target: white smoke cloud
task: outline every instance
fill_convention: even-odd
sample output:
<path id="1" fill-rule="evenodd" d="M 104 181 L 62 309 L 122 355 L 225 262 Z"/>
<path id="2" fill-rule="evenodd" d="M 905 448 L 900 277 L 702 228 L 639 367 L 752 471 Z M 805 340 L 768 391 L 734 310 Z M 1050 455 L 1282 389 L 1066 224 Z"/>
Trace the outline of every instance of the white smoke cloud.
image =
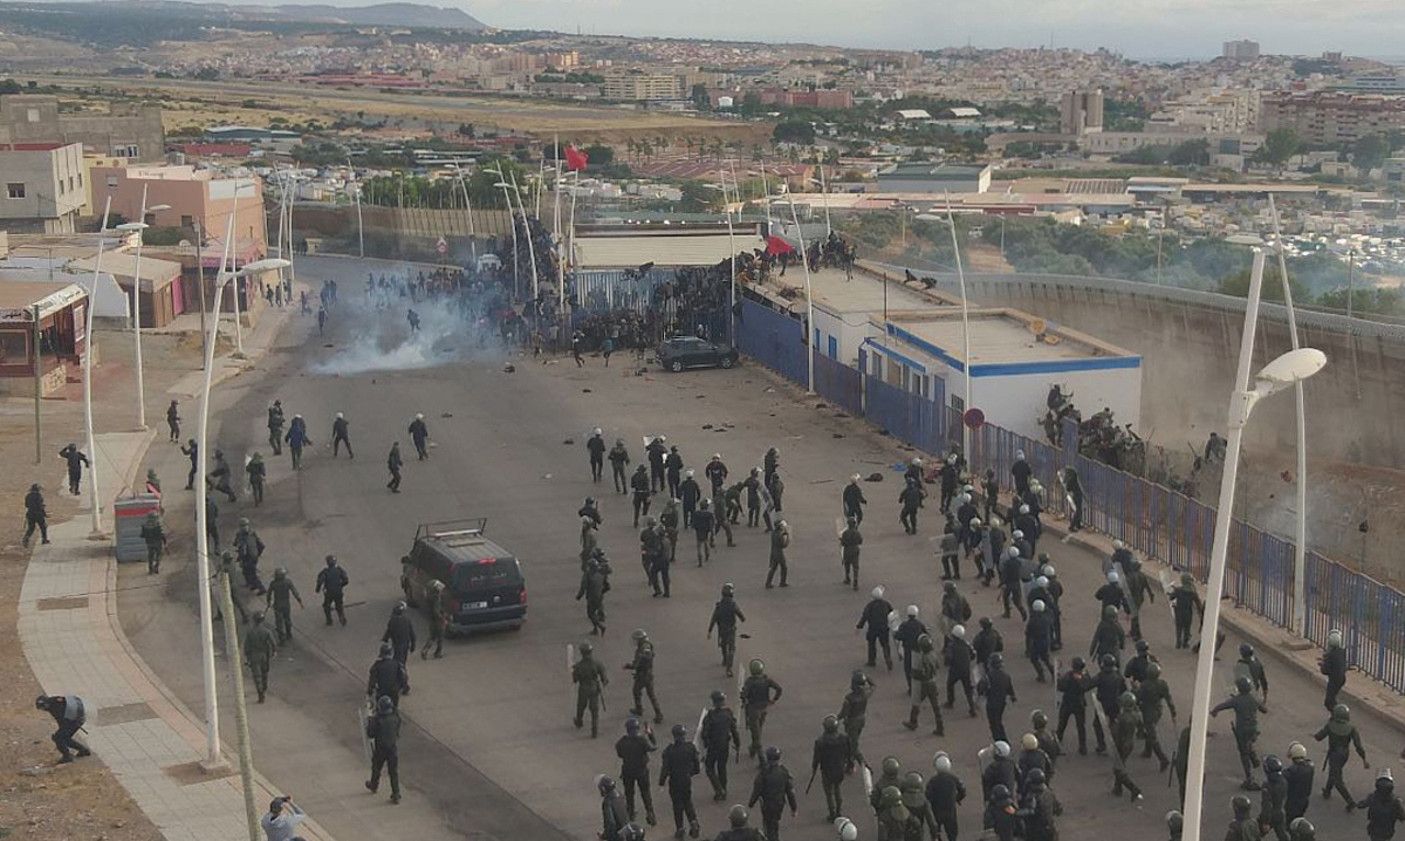
<path id="1" fill-rule="evenodd" d="M 371 372 L 416 370 L 471 360 L 488 361 L 500 360 L 510 355 L 503 347 L 495 325 L 478 326 L 462 316 L 456 303 L 447 298 L 421 299 L 418 303 L 394 293 L 382 299 L 380 308 L 358 290 L 340 295 L 341 299 L 329 313 L 327 344 L 334 344 L 325 357 L 312 363 L 308 369 L 315 374 L 345 376 Z M 420 316 L 420 329 L 412 332 L 406 315 L 411 308 Z"/>

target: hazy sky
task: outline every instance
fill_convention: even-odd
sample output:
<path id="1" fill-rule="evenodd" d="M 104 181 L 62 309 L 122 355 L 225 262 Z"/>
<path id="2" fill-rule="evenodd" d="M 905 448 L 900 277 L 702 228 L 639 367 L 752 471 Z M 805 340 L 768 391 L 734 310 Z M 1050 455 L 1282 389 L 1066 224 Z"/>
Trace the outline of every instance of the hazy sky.
<path id="1" fill-rule="evenodd" d="M 814 42 L 859 47 L 932 48 L 970 43 L 976 46 L 1036 46 L 1044 44 L 1089 48 L 1108 46 L 1133 57 L 1208 57 L 1219 53 L 1221 41 L 1246 37 L 1258 40 L 1266 52 L 1316 54 L 1328 49 L 1373 56 L 1405 55 L 1405 0 L 421 0 L 439 5 L 458 5 L 490 25 L 506 28 L 537 28 L 619 34 Z M 362 5 L 369 0 L 331 0 L 341 5 Z"/>

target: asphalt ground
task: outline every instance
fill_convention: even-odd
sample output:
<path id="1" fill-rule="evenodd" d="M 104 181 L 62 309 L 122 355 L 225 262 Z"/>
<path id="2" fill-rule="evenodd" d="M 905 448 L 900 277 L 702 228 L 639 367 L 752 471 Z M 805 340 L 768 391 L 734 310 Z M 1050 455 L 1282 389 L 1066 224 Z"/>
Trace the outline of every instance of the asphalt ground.
<path id="1" fill-rule="evenodd" d="M 265 503 L 221 504 L 223 539 L 248 515 L 269 547 L 262 567 L 287 566 L 308 607 L 295 613 L 296 638 L 275 664 L 269 704 L 251 707 L 256 763 L 342 841 L 413 831 L 420 837 L 494 839 L 593 838 L 600 825 L 593 776 L 620 771 L 613 747 L 628 712 L 630 629 L 646 628 L 657 646 L 656 684 L 666 721 L 657 728 L 661 748 L 673 723 L 694 726 L 711 690 L 723 689 L 737 712 L 737 678 L 725 678 L 715 644 L 703 636 L 719 587 L 733 580 L 746 621 L 737 662 L 760 656 L 785 692 L 765 728 L 803 789 L 821 720 L 838 709 L 853 669 L 866 667 L 863 637 L 854 627 L 874 585 L 882 582 L 894 607 L 918 604 L 929 623 L 936 618 L 942 585 L 932 539 L 941 529 L 934 498 L 922 513 L 919 536 L 904 535 L 897 521 L 900 463 L 911 451 L 756 368 L 636 376 L 625 353 L 578 368 L 569 360 L 512 359 L 516 372 L 506 373 L 500 352 L 476 349 L 477 341 L 441 337 L 428 350 L 403 348 L 403 302 L 377 315 L 357 309 L 360 281 L 348 278 L 324 338 L 309 319 L 297 320 L 255 370 L 222 386 L 216 400 L 218 439 L 235 465 L 256 448 L 270 461 Z M 527 571 L 530 616 L 523 629 L 451 641 L 440 661 L 412 658 L 401 767 L 408 798 L 398 808 L 368 794 L 356 712 L 389 610 L 399 598 L 400 563 L 420 522 L 487 516 L 489 535 L 518 555 Z M 671 599 L 652 598 L 644 580 L 627 498 L 590 481 L 584 442 L 595 425 L 625 441 L 638 464 L 646 435 L 665 434 L 697 471 L 717 451 L 737 478 L 777 445 L 786 486 L 783 515 L 791 527 L 790 588 L 764 590 L 768 541 L 761 529 L 737 528 L 737 548 L 718 547 L 709 566 L 696 569 L 691 534 L 680 538 Z M 202 709 L 188 539 L 155 587 L 136 566 L 121 570 L 123 626 L 147 661 L 193 709 Z M 1111 797 L 1111 759 L 1094 755 L 1063 758 L 1053 785 L 1065 809 L 1059 830 L 1066 840 L 1162 833 L 1177 792 L 1152 759 L 1134 758 L 1128 769 L 1147 794 L 1139 804 Z M 946 737 L 932 737 L 928 710 L 915 734 L 900 726 L 908 708 L 900 669 L 887 673 L 880 659 L 862 748 L 872 764 L 888 753 L 926 774 L 934 751 L 947 750 L 972 793 L 961 809 L 962 837 L 974 837 L 980 819 L 978 750 L 990 742 L 986 722 L 949 709 Z M 600 498 L 604 521 L 600 536 L 616 570 L 606 602 L 609 630 L 595 645 L 611 676 L 600 739 L 576 730 L 564 649 L 589 637 L 583 602 L 577 602 L 579 506 L 587 494 Z M 1284 756 L 1291 739 L 1305 740 L 1324 783 L 1323 747 L 1309 738 L 1326 719 L 1320 685 L 1266 657 L 1270 690 L 1258 748 Z M 1018 697 L 1004 719 L 1015 743 L 1036 707 L 1057 718 L 1054 686 L 1035 682 L 1018 618 L 1001 619 L 997 592 L 970 578 L 960 589 L 1002 631 Z M 1101 558 L 1048 538 L 1038 548 L 1050 554 L 1065 585 L 1063 659 L 1085 653 L 1096 618 L 1093 592 L 1101 582 Z M 869 500 L 859 593 L 842 586 L 835 527 L 843 484 L 855 472 L 886 477 L 863 487 Z M 1207 780 L 1207 832 L 1220 832 L 1241 777 L 1227 715 L 1212 722 Z M 1173 650 L 1170 612 L 1160 600 L 1146 611 L 1142 626 L 1163 665 L 1184 724 L 1195 666 L 1192 655 Z M 268 451 L 264 409 L 274 399 L 307 418 L 314 443 L 298 473 Z M 1357 798 L 1368 794 L 1377 769 L 1398 754 L 1400 733 L 1358 710 L 1372 771 L 1351 760 L 1346 781 Z M 312 580 L 330 551 L 349 571 L 349 627 L 324 627 Z M 754 768 L 744 757 L 733 769 L 729 800 L 714 804 L 703 776 L 693 786 L 705 836 L 726 828 L 726 807 L 748 796 Z M 1322 838 L 1364 837 L 1364 816 L 1315 797 L 1308 813 Z M 829 838 L 822 793 L 815 788 L 781 827 L 787 838 Z M 329 427 L 335 411 L 346 412 L 358 458 L 331 458 Z M 418 462 L 405 430 L 416 411 L 425 413 L 433 443 L 429 460 Z M 869 837 L 872 823 L 857 774 L 845 785 L 846 810 Z M 401 495 L 386 491 L 385 453 L 397 439 L 407 460 Z M 159 441 L 151 463 L 178 489 L 187 462 Z M 1230 636 L 1216 674 L 1217 696 L 1228 696 L 1238 639 Z M 191 521 L 189 495 L 175 494 L 168 520 L 179 534 Z M 654 788 L 658 838 L 672 830 L 666 792 Z M 300 278 L 342 270 L 334 261 L 307 261 Z M 1161 724 L 1162 744 L 1173 750 L 1176 730 L 1168 720 Z M 427 324 L 447 315 L 425 304 Z"/>

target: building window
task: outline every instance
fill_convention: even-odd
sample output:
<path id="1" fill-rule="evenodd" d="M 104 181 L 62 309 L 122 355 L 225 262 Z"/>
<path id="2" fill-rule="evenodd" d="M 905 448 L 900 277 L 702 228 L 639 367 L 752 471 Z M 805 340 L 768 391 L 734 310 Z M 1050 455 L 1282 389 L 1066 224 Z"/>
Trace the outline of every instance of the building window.
<path id="1" fill-rule="evenodd" d="M 23 199 L 26 195 L 25 184 L 22 182 L 9 182 L 7 185 L 7 194 L 10 199 Z"/>
<path id="2" fill-rule="evenodd" d="M 70 175 L 68 178 L 68 188 L 71 192 L 75 187 L 74 176 Z"/>
<path id="3" fill-rule="evenodd" d="M 77 183 L 80 190 L 83 186 L 83 175 L 80 171 L 77 175 Z"/>
<path id="4" fill-rule="evenodd" d="M 66 192 L 66 188 L 63 179 L 57 179 L 57 184 L 58 192 L 60 196 L 64 195 Z"/>
<path id="5" fill-rule="evenodd" d="M 107 175 L 106 178 L 106 183 L 107 187 L 111 188 L 115 188 L 118 184 L 118 177 L 115 175 Z"/>
<path id="6" fill-rule="evenodd" d="M 194 227 L 194 220 L 192 215 L 182 215 L 180 218 L 180 226 L 183 228 L 189 229 Z"/>
<path id="7" fill-rule="evenodd" d="M 28 123 L 36 123 L 40 122 L 40 110 L 37 108 L 28 108 L 26 112 L 26 118 Z"/>

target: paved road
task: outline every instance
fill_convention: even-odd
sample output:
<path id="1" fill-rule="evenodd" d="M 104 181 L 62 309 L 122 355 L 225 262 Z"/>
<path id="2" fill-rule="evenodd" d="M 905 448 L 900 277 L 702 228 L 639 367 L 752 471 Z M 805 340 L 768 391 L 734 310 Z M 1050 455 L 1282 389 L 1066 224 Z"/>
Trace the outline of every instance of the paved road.
<path id="1" fill-rule="evenodd" d="M 323 361 L 347 358 L 346 345 L 374 334 L 363 323 L 336 323 L 321 342 L 298 324 L 264 365 L 265 376 L 235 379 L 224 391 L 219 440 L 239 458 L 251 447 L 266 450 L 263 407 L 274 397 L 307 416 L 317 448 L 294 475 L 285 457 L 272 460 L 265 506 L 226 506 L 253 517 L 270 549 L 265 564 L 288 566 L 310 606 L 295 616 L 299 637 L 275 670 L 272 701 L 252 711 L 259 768 L 294 791 L 342 841 L 410 825 L 430 838 L 592 838 L 599 820 L 591 777 L 619 769 L 611 747 L 628 706 L 629 629 L 647 627 L 658 646 L 657 684 L 667 721 L 692 724 L 711 689 L 734 691 L 703 632 L 719 586 L 731 579 L 749 619 L 739 660 L 760 655 L 786 691 L 766 730 L 802 783 L 821 718 L 837 710 L 852 669 L 864 665 L 863 641 L 853 628 L 872 584 L 884 582 L 894 605 L 919 604 L 928 619 L 935 615 L 940 586 L 929 540 L 937 520 L 929 510 L 920 537 L 904 536 L 896 521 L 897 475 L 886 467 L 907 455 L 894 442 L 795 393 L 755 368 L 633 377 L 617 356 L 611 369 L 519 361 L 512 375 L 492 356 L 463 359 L 438 367 L 333 376 L 307 373 Z M 525 560 L 531 616 L 523 630 L 453 642 L 441 661 L 409 664 L 414 691 L 404 705 L 413 728 L 402 765 L 411 797 L 396 811 L 359 790 L 359 746 L 353 711 L 390 607 L 398 597 L 398 563 L 419 521 L 486 515 L 491 534 Z M 638 460 L 642 435 L 666 433 L 691 466 L 720 451 L 735 474 L 758 462 L 767 445 L 779 446 L 787 485 L 785 516 L 793 529 L 791 588 L 764 591 L 766 535 L 743 527 L 734 550 L 721 549 L 707 569 L 693 568 L 690 542 L 682 543 L 670 601 L 648 597 L 624 498 L 590 483 L 582 442 L 595 424 L 626 440 Z M 613 675 L 604 734 L 595 742 L 573 728 L 563 649 L 590 629 L 576 593 L 577 506 L 587 493 L 603 501 L 602 542 L 616 562 L 615 588 L 608 598 L 610 633 L 599 646 Z M 1148 794 L 1138 806 L 1110 798 L 1111 761 L 1090 755 L 1061 762 L 1055 788 L 1065 805 L 1064 838 L 1091 839 L 1105 833 L 1160 832 L 1174 795 L 1152 760 L 1133 760 L 1131 772 Z M 196 709 L 199 697 L 188 573 L 174 571 L 166 588 L 124 592 L 123 624 L 149 662 Z M 872 761 L 890 752 L 925 773 L 937 748 L 951 752 L 968 784 L 978 788 L 977 750 L 990 738 L 984 721 L 949 715 L 947 738 L 911 734 L 899 725 L 908 708 L 897 678 L 880 668 L 864 746 Z M 1325 718 L 1318 686 L 1267 659 L 1272 690 L 1260 748 L 1285 754 L 1288 741 L 1314 731 Z M 865 525 L 864 586 L 859 594 L 842 587 L 833 528 L 844 476 L 885 471 L 885 482 L 864 487 L 872 504 Z M 1082 652 L 1092 628 L 1099 560 L 1087 551 L 1045 541 L 1066 584 L 1066 657 Z M 327 551 L 340 556 L 352 577 L 350 627 L 323 628 L 310 584 Z M 1209 827 L 1223 826 L 1240 777 L 1226 718 L 1211 725 Z M 1015 735 L 1036 706 L 1054 714 L 1053 692 L 1018 655 L 1019 623 L 996 618 L 1009 646 L 1019 700 L 1005 717 Z M 412 454 L 404 429 L 416 411 L 425 412 L 435 444 L 430 461 L 408 463 L 402 495 L 385 492 L 384 455 L 393 438 Z M 1171 648 L 1171 622 L 1158 604 L 1145 624 L 1181 707 L 1188 709 L 1194 659 Z M 1362 837 L 1364 819 L 1317 800 L 1309 812 L 1324 838 Z M 1367 751 L 1384 766 L 1400 749 L 1400 734 L 1361 714 Z M 335 460 L 323 449 L 334 411 L 347 412 L 359 458 Z M 786 837 L 827 838 L 819 791 L 807 796 Z M 725 827 L 725 804 L 713 804 L 701 779 L 695 788 L 705 833 Z M 978 614 L 998 615 L 994 593 L 966 580 L 962 587 Z M 1360 797 L 1367 794 L 1373 774 L 1353 763 L 1347 782 Z M 752 773 L 745 763 L 735 770 L 731 801 L 748 792 Z M 1216 684 L 1228 687 L 1236 639 L 1230 638 Z M 969 831 L 979 819 L 978 794 L 967 801 L 960 818 Z M 857 778 L 845 788 L 850 812 L 863 813 Z M 403 321 L 398 311 L 386 314 L 392 344 Z M 166 452 L 164 474 L 175 477 L 179 458 Z M 146 584 L 137 570 L 127 569 L 123 586 Z M 665 794 L 655 794 L 660 819 L 669 822 Z M 383 358 L 402 361 L 416 354 L 385 351 Z"/>

